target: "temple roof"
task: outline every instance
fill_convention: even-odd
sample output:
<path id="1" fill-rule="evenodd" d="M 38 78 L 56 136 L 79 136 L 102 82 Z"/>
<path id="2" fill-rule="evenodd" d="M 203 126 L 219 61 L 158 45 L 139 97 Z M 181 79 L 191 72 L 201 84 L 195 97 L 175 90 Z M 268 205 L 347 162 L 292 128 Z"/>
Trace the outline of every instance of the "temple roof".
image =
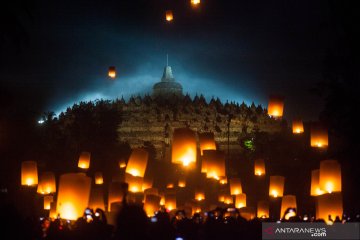
<path id="1" fill-rule="evenodd" d="M 180 83 L 176 82 L 174 77 L 172 71 L 171 67 L 167 65 L 164 69 L 163 75 L 160 82 L 157 82 L 153 87 L 153 95 L 155 96 L 159 96 L 159 95 L 163 96 L 167 96 L 175 94 L 176 95 L 183 95 L 182 91 L 182 87 Z"/>

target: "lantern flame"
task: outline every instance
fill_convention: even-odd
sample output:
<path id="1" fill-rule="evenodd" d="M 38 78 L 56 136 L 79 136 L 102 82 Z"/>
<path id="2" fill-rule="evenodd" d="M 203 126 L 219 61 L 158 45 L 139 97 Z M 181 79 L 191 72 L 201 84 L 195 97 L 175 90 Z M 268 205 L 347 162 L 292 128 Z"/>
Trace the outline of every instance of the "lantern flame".
<path id="1" fill-rule="evenodd" d="M 278 194 L 276 190 L 272 190 L 272 196 L 275 198 L 277 198 Z"/>
<path id="2" fill-rule="evenodd" d="M 26 185 L 29 186 L 33 185 L 34 184 L 34 180 L 31 178 L 27 178 L 26 181 Z"/>

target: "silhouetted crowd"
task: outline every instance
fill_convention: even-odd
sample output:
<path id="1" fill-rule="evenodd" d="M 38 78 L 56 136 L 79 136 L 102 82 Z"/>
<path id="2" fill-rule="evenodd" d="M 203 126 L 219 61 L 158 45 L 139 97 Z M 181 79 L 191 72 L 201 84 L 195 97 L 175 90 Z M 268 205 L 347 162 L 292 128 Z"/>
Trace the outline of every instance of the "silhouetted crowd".
<path id="1" fill-rule="evenodd" d="M 251 240 L 262 239 L 261 223 L 264 221 L 275 221 L 270 219 L 255 219 L 248 221 L 241 216 L 237 209 L 231 208 L 224 209 L 220 208 L 202 214 L 196 213 L 190 218 L 186 217 L 185 212 L 181 210 L 172 215 L 165 211 L 158 211 L 155 216 L 149 218 L 140 205 L 127 205 L 122 208 L 117 215 L 115 226 L 108 224 L 105 213 L 99 209 L 93 210 L 87 209 L 82 217 L 75 221 L 70 221 L 58 218 L 51 220 L 48 218 L 26 219 L 24 220 L 14 207 L 9 205 L 2 208 L 0 217 L 1 217 L 2 236 L 10 236 L 5 239 L 28 239 L 65 240 L 120 240 L 122 239 L 127 240 L 142 239 L 149 240 L 162 239 L 171 240 L 212 239 L 242 239 Z M 314 220 L 295 215 L 286 221 L 297 222 L 309 222 Z M 358 215 L 353 219 L 347 219 L 347 221 L 359 221 Z M 333 222 L 338 222 L 345 221 L 337 218 Z"/>

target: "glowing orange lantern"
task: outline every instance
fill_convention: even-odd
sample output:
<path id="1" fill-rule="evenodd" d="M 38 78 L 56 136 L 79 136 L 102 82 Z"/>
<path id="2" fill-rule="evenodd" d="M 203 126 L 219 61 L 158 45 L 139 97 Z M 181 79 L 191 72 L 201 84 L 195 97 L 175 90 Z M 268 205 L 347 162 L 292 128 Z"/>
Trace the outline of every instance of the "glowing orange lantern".
<path id="1" fill-rule="evenodd" d="M 134 176 L 130 174 L 125 174 L 125 182 L 129 184 L 128 185 L 129 192 L 137 193 L 138 192 L 142 192 L 143 180 L 143 178 L 142 177 Z"/>
<path id="2" fill-rule="evenodd" d="M 76 220 L 83 215 L 84 211 L 88 206 L 91 187 L 91 178 L 84 176 L 80 174 L 72 173 L 64 174 L 60 176 L 59 190 L 58 194 L 57 203 L 57 211 L 60 215 L 60 217 L 65 219 L 72 220 Z"/>
<path id="3" fill-rule="evenodd" d="M 219 179 L 220 184 L 225 185 L 223 184 L 227 184 L 228 180 L 227 182 L 227 178 L 225 175 L 224 177 L 220 177 L 220 181 Z"/>
<path id="4" fill-rule="evenodd" d="M 311 194 L 309 195 L 313 196 L 317 196 L 321 195 L 325 193 L 323 190 L 321 190 L 319 183 L 319 176 L 320 172 L 319 169 L 318 169 L 311 171 Z"/>
<path id="5" fill-rule="evenodd" d="M 327 129 L 319 125 L 314 124 L 314 125 L 311 126 L 311 147 L 322 148 L 327 148 L 328 146 L 328 134 Z"/>
<path id="6" fill-rule="evenodd" d="M 41 176 L 38 186 L 37 192 L 41 194 L 48 194 L 56 192 L 56 183 L 55 176 L 53 172 L 44 172 Z"/>
<path id="7" fill-rule="evenodd" d="M 171 194 L 167 193 L 169 194 L 165 194 L 165 208 L 169 210 L 170 211 L 176 209 L 177 205 L 176 204 L 176 194 Z"/>
<path id="8" fill-rule="evenodd" d="M 241 208 L 246 207 L 246 195 L 245 193 L 241 193 L 241 194 L 236 195 L 235 200 L 235 207 L 237 208 Z"/>
<path id="9" fill-rule="evenodd" d="M 284 104 L 284 100 L 282 97 L 276 96 L 270 96 L 269 102 L 268 105 L 268 115 L 275 118 L 281 118 L 283 115 Z"/>
<path id="10" fill-rule="evenodd" d="M 105 205 L 103 191 L 101 187 L 93 187 L 91 190 L 90 198 L 89 202 L 89 206 L 88 207 L 94 210 L 99 209 L 105 210 Z"/>
<path id="11" fill-rule="evenodd" d="M 160 201 L 160 205 L 163 206 L 165 206 L 165 194 L 161 193 L 159 193 L 160 198 L 161 197 Z"/>
<path id="12" fill-rule="evenodd" d="M 336 192 L 341 192 L 341 168 L 339 163 L 335 160 L 325 160 L 320 162 L 320 166 L 319 181 L 320 189 L 329 193 Z"/>
<path id="13" fill-rule="evenodd" d="M 249 221 L 255 218 L 256 214 L 255 209 L 250 207 L 242 207 L 244 208 L 240 208 L 239 211 L 240 215 L 248 221 Z"/>
<path id="14" fill-rule="evenodd" d="M 144 194 L 145 196 L 148 195 L 159 195 L 159 192 L 157 188 L 149 188 L 144 190 Z"/>
<path id="15" fill-rule="evenodd" d="M 129 159 L 125 172 L 137 177 L 144 177 L 145 171 L 147 166 L 148 158 L 148 153 L 145 149 L 141 148 L 138 148 L 133 150 Z"/>
<path id="16" fill-rule="evenodd" d="M 126 168 L 126 164 L 125 160 L 120 160 L 119 163 L 119 167 L 122 168 Z"/>
<path id="17" fill-rule="evenodd" d="M 23 161 L 21 165 L 21 184 L 23 185 L 30 186 L 34 186 L 38 184 L 38 180 L 37 163 L 34 161 Z"/>
<path id="18" fill-rule="evenodd" d="M 228 205 L 233 204 L 233 196 L 229 194 L 225 194 L 224 197 L 224 203 Z"/>
<path id="19" fill-rule="evenodd" d="M 178 182 L 178 187 L 182 188 L 186 187 L 186 181 L 185 176 L 180 176 Z"/>
<path id="20" fill-rule="evenodd" d="M 294 119 L 292 123 L 292 130 L 294 134 L 300 134 L 304 132 L 304 128 L 302 120 L 298 119 Z"/>
<path id="21" fill-rule="evenodd" d="M 266 171 L 265 170 L 265 166 L 264 159 L 259 158 L 254 161 L 254 172 L 256 176 L 260 176 L 265 175 Z"/>
<path id="22" fill-rule="evenodd" d="M 269 203 L 266 201 L 259 201 L 257 207 L 257 217 L 260 218 L 269 218 Z"/>
<path id="23" fill-rule="evenodd" d="M 171 182 L 172 183 L 168 183 L 166 186 L 167 189 L 171 189 L 174 188 L 174 184 Z"/>
<path id="24" fill-rule="evenodd" d="M 224 152 L 219 151 L 215 150 L 204 150 L 203 163 L 207 164 L 206 165 L 206 174 L 207 178 L 213 178 L 217 180 L 220 180 L 220 176 L 221 177 L 225 176 L 225 156 Z"/>
<path id="25" fill-rule="evenodd" d="M 124 196 L 127 190 L 125 187 L 125 184 L 120 182 L 113 182 L 109 185 L 108 200 L 108 211 L 110 212 L 114 210 L 111 208 L 111 204 L 114 203 L 118 202 L 122 202 L 124 198 Z"/>
<path id="26" fill-rule="evenodd" d="M 56 209 L 57 205 L 55 201 L 54 201 L 50 203 L 50 206 L 49 217 L 53 219 L 57 218 L 58 215 Z"/>
<path id="27" fill-rule="evenodd" d="M 195 192 L 195 200 L 200 201 L 205 200 L 205 194 L 203 190 L 197 189 Z"/>
<path id="28" fill-rule="evenodd" d="M 331 194 L 324 194 L 318 197 L 317 196 L 318 203 L 317 201 L 316 212 L 316 218 L 318 219 L 322 219 L 328 224 L 332 224 L 334 220 L 335 221 L 336 217 L 339 217 L 341 221 L 343 214 L 343 204 L 342 197 L 341 193 L 333 193 Z"/>
<path id="29" fill-rule="evenodd" d="M 282 176 L 270 176 L 269 197 L 270 196 L 275 198 L 278 197 L 282 197 L 283 195 L 284 188 L 284 184 L 285 178 Z"/>
<path id="30" fill-rule="evenodd" d="M 152 188 L 153 184 L 153 179 L 148 177 L 147 177 L 143 179 L 142 191 L 144 191 L 146 189 Z"/>
<path id="31" fill-rule="evenodd" d="M 78 167 L 82 169 L 88 169 L 90 165 L 90 160 L 91 154 L 88 152 L 82 152 L 79 158 Z"/>
<path id="32" fill-rule="evenodd" d="M 110 66 L 108 72 L 108 76 L 113 79 L 116 77 L 116 71 L 115 66 Z"/>
<path id="33" fill-rule="evenodd" d="M 165 14 L 166 18 L 166 21 L 170 22 L 173 21 L 173 12 L 171 10 L 167 10 Z"/>
<path id="34" fill-rule="evenodd" d="M 160 207 L 160 203 L 161 197 L 156 195 L 148 194 L 150 195 L 145 195 L 144 209 L 148 217 L 154 216 L 156 211 L 158 211 Z"/>
<path id="35" fill-rule="evenodd" d="M 295 216 L 296 216 L 296 213 L 294 212 L 289 212 L 289 213 L 285 215 L 285 213 L 288 208 L 292 208 L 297 209 L 296 198 L 296 196 L 292 195 L 286 195 L 284 196 L 283 196 L 281 204 L 281 213 L 280 218 L 286 218 L 284 219 L 289 220 L 290 217 Z"/>
<path id="36" fill-rule="evenodd" d="M 202 1 L 198 0 L 191 0 L 191 4 L 193 7 L 197 7 L 200 3 Z"/>
<path id="37" fill-rule="evenodd" d="M 203 151 L 206 150 L 216 150 L 216 146 L 214 138 L 214 133 L 210 132 L 206 132 L 208 133 L 200 133 L 198 134 L 199 138 L 199 142 L 200 148 L 201 156 L 203 156 Z"/>
<path id="38" fill-rule="evenodd" d="M 51 195 L 46 195 L 48 196 L 44 196 L 44 210 L 50 210 L 51 204 L 53 201 L 53 196 Z"/>
<path id="39" fill-rule="evenodd" d="M 238 195 L 242 193 L 242 187 L 240 178 L 234 178 L 230 179 L 230 194 L 233 195 Z"/>
<path id="40" fill-rule="evenodd" d="M 172 163 L 177 164 L 181 164 L 184 166 L 189 166 L 196 163 L 197 151 L 197 146 L 196 142 L 195 133 L 191 130 L 187 128 L 179 128 L 174 130 L 173 136 L 172 149 Z"/>
<path id="41" fill-rule="evenodd" d="M 99 185 L 103 184 L 103 177 L 101 172 L 95 172 L 95 184 Z"/>

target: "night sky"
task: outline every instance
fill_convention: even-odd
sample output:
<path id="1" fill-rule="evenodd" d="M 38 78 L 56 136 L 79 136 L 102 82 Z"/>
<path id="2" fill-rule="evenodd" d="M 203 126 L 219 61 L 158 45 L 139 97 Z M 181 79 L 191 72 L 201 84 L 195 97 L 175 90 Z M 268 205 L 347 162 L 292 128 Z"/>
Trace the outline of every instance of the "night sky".
<path id="1" fill-rule="evenodd" d="M 331 7 L 327 1 L 209 1 L 202 0 L 200 8 L 192 10 L 189 1 L 128 0 L 44 1 L 28 4 L 22 1 L 16 1 L 0 9 L 2 20 L 0 42 L 0 75 L 2 91 L 30 102 L 35 112 L 53 111 L 57 113 L 76 102 L 83 100 L 105 99 L 126 98 L 133 94 L 151 93 L 153 84 L 160 80 L 166 61 L 166 54 L 169 53 L 169 63 L 176 79 L 191 96 L 202 93 L 209 100 L 213 95 L 223 100 L 260 104 L 267 106 L 268 95 L 279 94 L 285 96 L 285 117 L 289 119 L 295 116 L 303 116 L 305 120 L 316 120 L 324 102 L 310 90 L 322 80 L 324 58 L 335 45 L 337 31 L 331 21 Z M 107 77 L 108 66 L 117 66 L 117 78 L 114 82 Z M 174 20 L 171 24 L 165 21 L 165 12 L 168 8 L 174 11 Z"/>

